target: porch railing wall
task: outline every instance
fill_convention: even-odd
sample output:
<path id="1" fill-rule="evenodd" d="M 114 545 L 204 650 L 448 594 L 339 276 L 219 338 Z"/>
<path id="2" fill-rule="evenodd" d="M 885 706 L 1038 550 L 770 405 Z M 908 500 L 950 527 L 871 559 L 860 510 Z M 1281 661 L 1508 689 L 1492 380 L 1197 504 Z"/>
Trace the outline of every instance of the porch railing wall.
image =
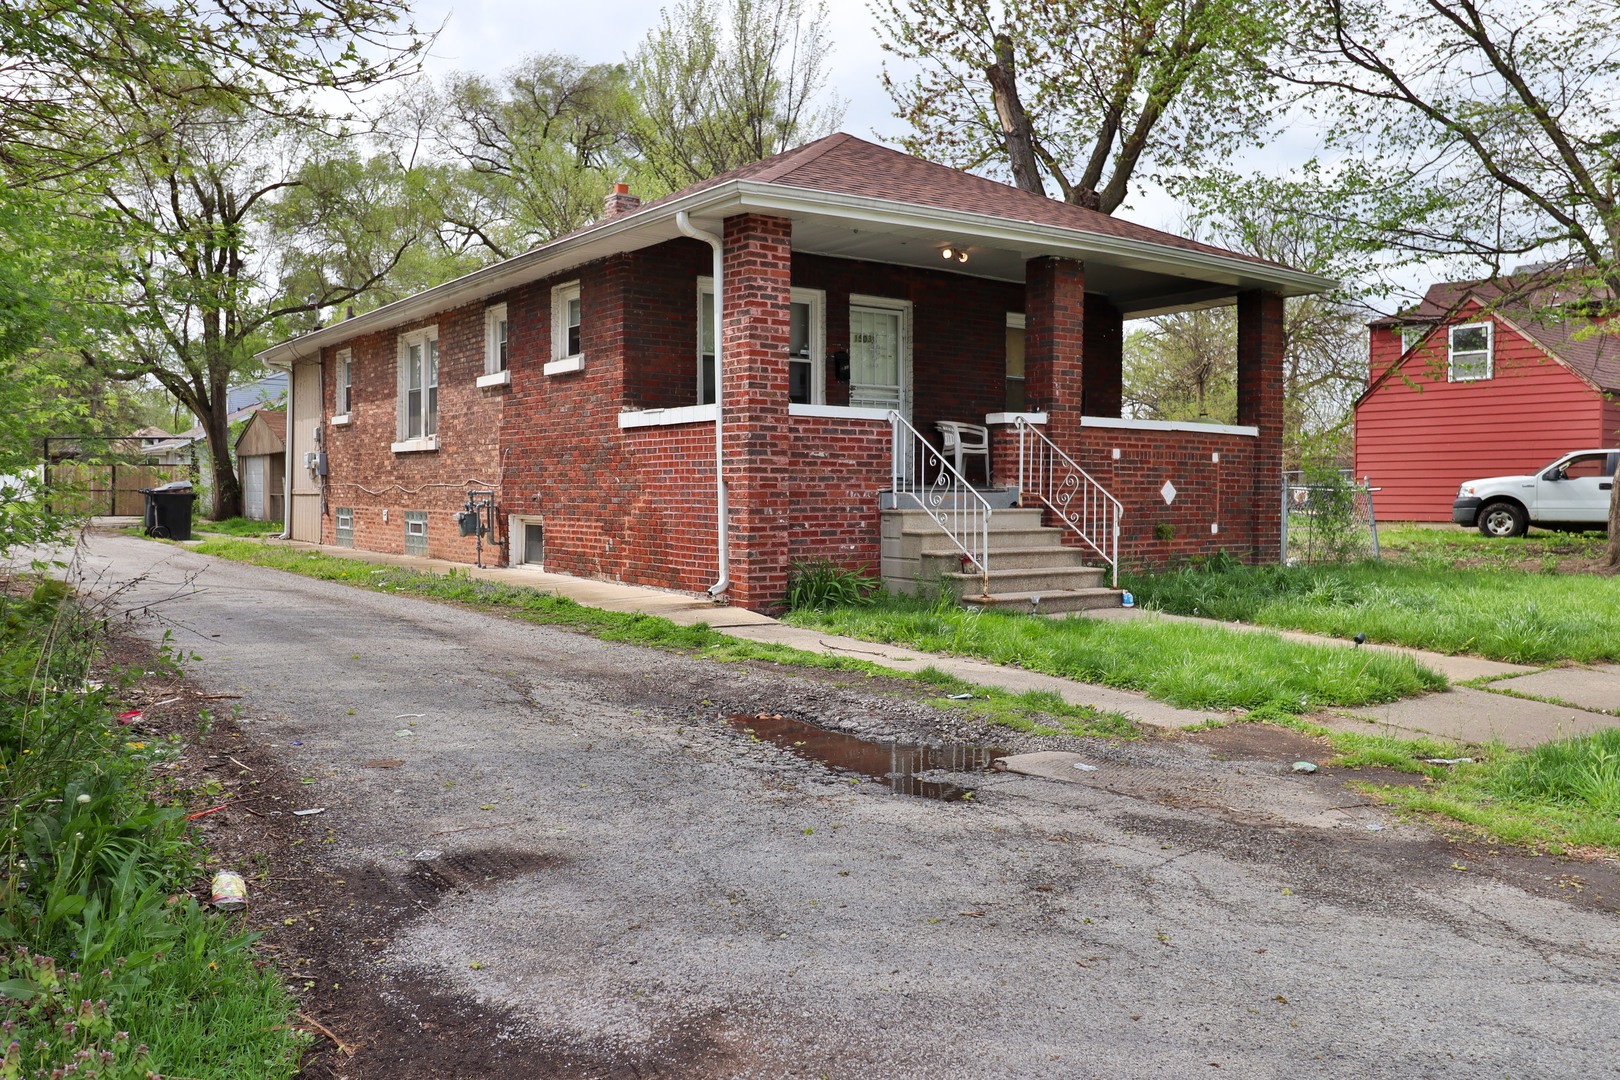
<path id="1" fill-rule="evenodd" d="M 1120 502 L 1036 428 L 1020 416 L 1016 422 L 1019 438 L 1019 459 L 1018 486 L 1021 499 L 1034 498 L 1050 510 L 1072 531 L 1110 566 L 1112 588 L 1118 586 L 1118 551 L 1123 508 Z"/>
<path id="2" fill-rule="evenodd" d="M 913 428 L 898 411 L 888 413 L 892 436 L 891 465 L 891 487 L 897 508 L 915 507 L 927 513 L 981 576 L 982 593 L 988 596 L 990 505 L 942 455 L 939 450 Z"/>

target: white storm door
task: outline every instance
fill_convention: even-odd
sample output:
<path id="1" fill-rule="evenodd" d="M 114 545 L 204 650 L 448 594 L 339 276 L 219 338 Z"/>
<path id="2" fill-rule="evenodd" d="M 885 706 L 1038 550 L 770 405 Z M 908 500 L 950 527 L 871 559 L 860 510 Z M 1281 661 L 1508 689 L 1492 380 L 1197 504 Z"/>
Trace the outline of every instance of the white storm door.
<path id="1" fill-rule="evenodd" d="M 906 309 L 899 307 L 877 307 L 852 304 L 850 310 L 850 407 L 894 409 L 909 419 L 908 362 Z"/>

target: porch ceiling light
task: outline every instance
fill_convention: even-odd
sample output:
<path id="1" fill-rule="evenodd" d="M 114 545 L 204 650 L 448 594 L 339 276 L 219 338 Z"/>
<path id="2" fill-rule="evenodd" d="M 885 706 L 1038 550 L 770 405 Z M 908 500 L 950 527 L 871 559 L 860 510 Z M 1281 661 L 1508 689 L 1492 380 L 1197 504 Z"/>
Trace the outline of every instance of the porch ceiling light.
<path id="1" fill-rule="evenodd" d="M 960 263 L 964 263 L 968 261 L 968 253 L 964 250 L 950 246 L 946 246 L 941 249 L 942 258 L 947 261 L 955 261 Z"/>

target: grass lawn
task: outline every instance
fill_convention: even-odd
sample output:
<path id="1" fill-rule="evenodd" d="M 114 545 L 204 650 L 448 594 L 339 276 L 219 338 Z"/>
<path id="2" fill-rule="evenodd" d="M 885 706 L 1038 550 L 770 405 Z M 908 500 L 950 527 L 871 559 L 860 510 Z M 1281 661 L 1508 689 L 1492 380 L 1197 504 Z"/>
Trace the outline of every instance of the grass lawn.
<path id="1" fill-rule="evenodd" d="M 1278 637 L 1191 623 L 1152 621 L 1055 620 L 987 610 L 974 611 L 921 598 L 885 596 L 870 605 L 795 612 L 786 621 L 868 640 L 906 644 L 919 650 L 976 657 L 1080 681 L 1138 691 L 1181 708 L 1213 710 L 1240 709 L 1278 715 L 1305 713 L 1327 707 L 1349 707 L 1389 701 L 1447 687 L 1445 678 L 1405 657 L 1284 641 Z"/>
<path id="2" fill-rule="evenodd" d="M 257 521 L 238 517 L 219 521 L 199 520 L 193 523 L 193 534 L 215 534 L 242 537 L 255 537 L 277 535 L 283 531 L 284 525 L 278 521 Z"/>
<path id="3" fill-rule="evenodd" d="M 1165 574 L 1122 576 L 1121 586 L 1134 592 L 1140 604 L 1166 611 L 1348 638 L 1364 632 L 1370 640 L 1452 654 L 1465 653 L 1515 663 L 1604 662 L 1620 661 L 1620 578 L 1552 571 L 1591 552 L 1588 561 L 1602 551 L 1600 541 L 1546 533 L 1519 540 L 1492 540 L 1471 532 L 1408 528 L 1388 531 L 1384 560 L 1339 566 L 1249 567 L 1218 561 Z"/>

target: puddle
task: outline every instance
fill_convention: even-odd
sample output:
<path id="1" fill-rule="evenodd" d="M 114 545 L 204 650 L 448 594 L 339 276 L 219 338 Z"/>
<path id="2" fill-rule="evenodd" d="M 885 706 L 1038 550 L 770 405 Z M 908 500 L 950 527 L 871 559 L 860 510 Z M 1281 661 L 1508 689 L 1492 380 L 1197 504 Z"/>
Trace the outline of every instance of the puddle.
<path id="1" fill-rule="evenodd" d="M 779 716 L 735 715 L 726 720 L 736 730 L 750 734 L 804 759 L 876 779 L 890 787 L 895 794 L 945 801 L 957 801 L 971 796 L 974 789 L 937 778 L 939 773 L 970 773 L 987 771 L 994 760 L 1009 753 L 1005 749 L 975 744 L 948 744 L 933 746 L 865 739 Z"/>

